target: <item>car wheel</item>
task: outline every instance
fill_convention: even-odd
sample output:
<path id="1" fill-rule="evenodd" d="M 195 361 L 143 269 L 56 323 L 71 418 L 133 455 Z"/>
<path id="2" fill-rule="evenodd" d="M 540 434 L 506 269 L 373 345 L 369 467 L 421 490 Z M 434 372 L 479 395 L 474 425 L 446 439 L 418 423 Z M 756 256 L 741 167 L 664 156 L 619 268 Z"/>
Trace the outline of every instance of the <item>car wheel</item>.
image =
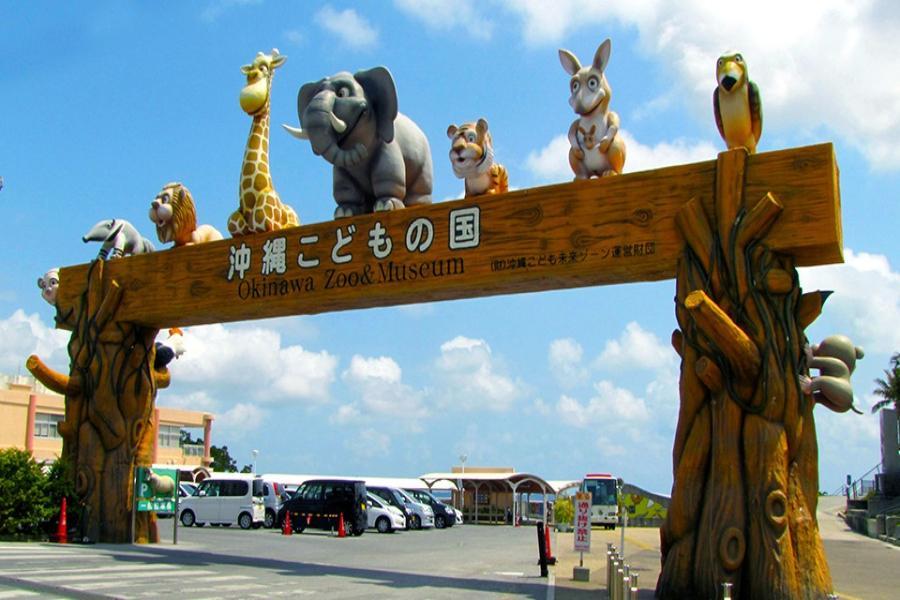
<path id="1" fill-rule="evenodd" d="M 274 512 L 270 509 L 265 512 L 264 523 L 265 528 L 273 528 L 275 525 L 276 516 Z"/>
<path id="2" fill-rule="evenodd" d="M 413 530 L 420 530 L 422 526 L 421 523 L 421 518 L 417 515 L 413 515 L 412 519 L 411 520 L 411 526 Z"/>
<path id="3" fill-rule="evenodd" d="M 189 510 L 182 512 L 181 518 L 181 522 L 183 526 L 190 527 L 195 524 L 195 516 L 193 512 Z"/>
<path id="4" fill-rule="evenodd" d="M 445 521 L 444 516 L 440 515 L 436 515 L 434 520 L 435 528 L 440 529 L 446 528 L 445 527 Z"/>
<path id="5" fill-rule="evenodd" d="M 377 519 L 375 526 L 379 533 L 390 533 L 392 530 L 389 519 L 383 516 Z"/>
<path id="6" fill-rule="evenodd" d="M 245 512 L 240 515 L 238 519 L 238 523 L 242 529 L 246 530 L 251 528 L 253 524 L 252 518 L 250 514 Z"/>
<path id="7" fill-rule="evenodd" d="M 352 536 L 357 537 L 362 536 L 365 530 L 364 528 L 357 528 L 356 526 L 352 526 L 350 532 Z"/>

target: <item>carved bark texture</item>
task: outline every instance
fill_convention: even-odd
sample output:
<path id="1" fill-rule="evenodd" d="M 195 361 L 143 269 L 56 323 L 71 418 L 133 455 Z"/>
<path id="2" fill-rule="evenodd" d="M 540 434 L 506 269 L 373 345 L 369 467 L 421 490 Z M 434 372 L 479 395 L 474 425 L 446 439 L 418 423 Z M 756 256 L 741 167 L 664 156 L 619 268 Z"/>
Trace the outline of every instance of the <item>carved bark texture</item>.
<path id="1" fill-rule="evenodd" d="M 680 329 L 671 339 L 682 358 L 680 388 L 681 404 L 673 451 L 674 482 L 668 518 L 661 531 L 662 568 L 656 591 L 659 598 L 718 598 L 723 581 L 733 583 L 733 598 L 772 599 L 825 598 L 833 589 L 815 518 L 817 498 L 817 451 L 812 411 L 815 404 L 801 393 L 797 375 L 808 372 L 803 354 L 804 328 L 820 313 L 822 300 L 820 293 L 801 295 L 793 258 L 771 252 L 764 241 L 783 208 L 770 193 L 760 198 L 743 198 L 746 151 L 734 150 L 718 155 L 714 214 L 708 214 L 699 202 L 689 201 L 675 220 L 686 244 L 677 274 L 676 313 Z"/>
<path id="2" fill-rule="evenodd" d="M 103 277 L 104 262 L 97 260 L 90 266 L 86 290 L 60 324 L 73 330 L 68 346 L 71 372 L 69 377 L 52 371 L 36 357 L 30 357 L 27 366 L 41 382 L 65 394 L 66 419 L 57 426 L 63 439 L 63 454 L 74 466 L 75 487 L 81 512 L 79 536 L 93 541 L 123 543 L 132 541 L 132 497 L 135 466 L 151 465 L 155 432 L 152 418 L 157 388 L 168 386 L 169 372 L 152 370 L 155 351 L 154 341 L 158 331 L 118 321 L 115 315 L 124 293 L 116 281 Z M 139 542 L 158 541 L 155 516 L 148 512 L 136 514 L 134 538 Z"/>

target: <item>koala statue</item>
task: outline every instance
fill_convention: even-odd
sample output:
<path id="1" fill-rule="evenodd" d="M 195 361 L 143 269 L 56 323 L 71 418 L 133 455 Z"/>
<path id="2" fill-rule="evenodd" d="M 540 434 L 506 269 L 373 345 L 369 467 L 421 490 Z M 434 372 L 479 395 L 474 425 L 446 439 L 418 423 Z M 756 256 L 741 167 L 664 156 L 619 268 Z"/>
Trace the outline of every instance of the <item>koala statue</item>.
<path id="1" fill-rule="evenodd" d="M 53 306 L 56 306 L 56 302 L 59 283 L 59 268 L 52 268 L 46 272 L 43 276 L 37 279 L 37 284 L 41 291 L 41 295 L 44 300 Z"/>
<path id="2" fill-rule="evenodd" d="M 571 125 L 568 134 L 570 144 L 569 161 L 576 180 L 620 174 L 625 163 L 625 143 L 621 136 L 617 135 L 620 121 L 618 115 L 609 109 L 611 90 L 604 73 L 610 57 L 611 43 L 608 38 L 597 49 L 592 64 L 582 67 L 576 56 L 565 49 L 559 49 L 559 59 L 565 71 L 570 75 L 570 104 L 579 117 Z"/>
<path id="3" fill-rule="evenodd" d="M 845 412 L 849 410 L 862 414 L 853 404 L 853 393 L 849 378 L 855 369 L 856 361 L 864 357 L 863 349 L 854 345 L 850 339 L 842 335 L 833 335 L 828 337 L 819 344 L 805 347 L 808 369 L 818 369 L 821 375 L 814 377 L 800 376 L 801 388 L 805 394 L 812 396 L 815 401 L 835 412 Z"/>

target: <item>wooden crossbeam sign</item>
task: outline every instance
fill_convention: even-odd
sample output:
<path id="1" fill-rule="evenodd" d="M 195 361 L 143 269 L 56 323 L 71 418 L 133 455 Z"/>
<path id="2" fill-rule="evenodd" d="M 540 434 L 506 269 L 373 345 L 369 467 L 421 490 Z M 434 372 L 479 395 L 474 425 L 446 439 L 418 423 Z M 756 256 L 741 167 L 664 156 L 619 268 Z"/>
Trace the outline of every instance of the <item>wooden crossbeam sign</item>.
<path id="1" fill-rule="evenodd" d="M 673 219 L 682 206 L 695 197 L 711 216 L 715 191 L 716 160 L 611 177 L 522 190 L 331 221 L 109 261 L 104 272 L 126 291 L 117 315 L 120 320 L 157 328 L 215 323 L 462 298 L 673 278 L 684 246 Z M 838 171 L 831 143 L 752 155 L 746 168 L 744 197 L 752 204 L 770 192 L 785 209 L 766 239 L 771 249 L 795 256 L 798 267 L 843 262 Z M 62 314 L 85 291 L 88 264 L 61 270 L 58 305 Z"/>

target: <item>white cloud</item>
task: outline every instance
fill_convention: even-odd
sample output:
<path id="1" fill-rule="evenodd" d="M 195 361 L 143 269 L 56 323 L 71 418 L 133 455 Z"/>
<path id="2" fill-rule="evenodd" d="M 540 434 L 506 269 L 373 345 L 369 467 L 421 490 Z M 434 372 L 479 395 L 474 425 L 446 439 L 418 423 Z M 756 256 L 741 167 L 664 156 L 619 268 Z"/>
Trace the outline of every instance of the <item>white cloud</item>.
<path id="1" fill-rule="evenodd" d="M 389 455 L 391 448 L 391 439 L 389 435 L 371 428 L 363 429 L 358 435 L 348 437 L 345 443 L 345 447 L 359 457 L 367 460 L 381 459 L 385 458 Z"/>
<path id="2" fill-rule="evenodd" d="M 170 393 L 168 388 L 158 392 L 156 405 L 172 408 L 179 408 L 189 410 L 209 412 L 215 413 L 219 407 L 219 403 L 205 390 L 190 392 L 186 394 Z"/>
<path id="3" fill-rule="evenodd" d="M 390 418 L 394 423 L 401 422 L 414 431 L 421 431 L 422 422 L 430 414 L 424 403 L 424 393 L 413 388 L 402 382 L 402 371 L 399 365 L 390 357 L 367 358 L 356 355 L 352 357 L 350 367 L 342 373 L 342 379 L 352 387 L 359 399 L 357 403 L 341 407 L 334 419 L 347 420 L 363 415 Z"/>
<path id="4" fill-rule="evenodd" d="M 579 343 L 571 338 L 555 339 L 550 344 L 548 356 L 549 364 L 553 376 L 562 387 L 570 388 L 582 383 L 588 378 L 588 370 L 582 363 L 583 349 Z"/>
<path id="5" fill-rule="evenodd" d="M 715 145 L 707 141 L 689 141 L 681 138 L 671 141 L 663 141 L 651 146 L 640 143 L 627 131 L 623 129 L 618 132 L 626 142 L 626 160 L 623 172 L 628 173 L 674 165 L 715 159 L 718 151 Z M 574 176 L 568 161 L 568 155 L 570 144 L 565 134 L 554 137 L 544 148 L 530 152 L 525 161 L 528 170 L 534 173 L 537 179 L 547 182 L 570 181 Z"/>
<path id="6" fill-rule="evenodd" d="M 641 423 L 650 419 L 651 413 L 643 399 L 637 397 L 627 389 L 616 387 L 612 382 L 604 380 L 594 384 L 595 395 L 590 398 L 586 404 L 582 404 L 577 400 L 567 395 L 562 395 L 556 405 L 557 413 L 562 421 L 575 427 L 584 428 L 594 425 L 607 424 L 615 422 L 629 424 Z"/>
<path id="7" fill-rule="evenodd" d="M 851 337 L 856 344 L 871 352 L 893 353 L 900 347 L 900 273 L 893 270 L 887 257 L 883 255 L 857 252 L 845 247 L 845 264 L 800 269 L 800 282 L 804 291 L 831 290 L 835 292 L 826 302 L 823 316 L 827 315 L 828 321 L 837 325 L 839 333 L 844 333 Z"/>
<path id="8" fill-rule="evenodd" d="M 620 26 L 637 29 L 640 47 L 649 57 L 665 64 L 686 105 L 697 108 L 696 115 L 709 115 L 716 59 L 728 49 L 739 49 L 747 60 L 750 76 L 760 87 L 765 112 L 764 145 L 766 128 L 804 130 L 811 134 L 822 127 L 830 130 L 863 153 L 875 169 L 900 169 L 900 84 L 886 73 L 882 57 L 896 55 L 899 48 L 896 34 L 899 18 L 897 5 L 890 0 L 872 0 L 850 3 L 840 0 L 809 0 L 792 2 L 762 0 L 736 18 L 731 4 L 712 5 L 704 0 L 683 0 L 677 3 L 658 0 L 637 0 L 627 3 L 603 3 L 574 0 L 506 0 L 502 3 L 521 20 L 524 38 L 528 44 L 543 46 L 559 44 L 575 30 Z M 615 42 L 610 68 L 617 69 Z"/>
<path id="9" fill-rule="evenodd" d="M 485 15 L 476 9 L 476 2 L 472 0 L 456 0 L 449 2 L 442 0 L 395 0 L 395 5 L 401 10 L 421 21 L 431 29 L 442 31 L 457 30 L 467 37 L 483 40 L 487 40 L 491 38 L 495 24 Z"/>
<path id="10" fill-rule="evenodd" d="M 276 331 L 258 327 L 227 327 L 218 324 L 191 328 L 185 331 L 184 341 L 187 353 L 169 365 L 174 377 L 186 383 L 221 386 L 249 395 L 260 402 L 276 402 L 294 400 L 321 402 L 329 400 L 329 386 L 334 381 L 337 358 L 325 351 L 311 352 L 298 345 L 282 347 L 280 335 Z"/>
<path id="11" fill-rule="evenodd" d="M 485 409 L 500 412 L 509 410 L 523 392 L 519 383 L 501 373 L 490 348 L 484 340 L 459 336 L 441 345 L 441 355 L 436 362 L 436 377 L 441 388 L 441 396 L 446 404 L 465 410 Z"/>
<path id="12" fill-rule="evenodd" d="M 331 422 L 339 424 L 351 424 L 359 422 L 360 414 L 359 410 L 353 404 L 341 405 L 335 414 L 330 418 Z"/>
<path id="13" fill-rule="evenodd" d="M 22 309 L 17 309 L 11 316 L 0 322 L 0 372 L 13 375 L 26 372 L 25 363 L 30 354 L 36 354 L 45 364 L 68 374 L 68 357 L 66 347 L 71 334 L 66 331 L 51 328 L 45 324 L 37 313 L 26 315 Z"/>
<path id="14" fill-rule="evenodd" d="M 217 431 L 218 437 L 228 439 L 243 439 L 259 430 L 267 416 L 267 412 L 256 405 L 251 403 L 238 403 L 223 413 L 216 416 L 214 427 Z"/>
<path id="15" fill-rule="evenodd" d="M 673 366 L 677 358 L 675 351 L 668 344 L 663 344 L 655 334 L 642 328 L 638 323 L 632 321 L 627 324 L 624 330 L 617 340 L 608 340 L 603 350 L 594 362 L 595 366 L 599 369 L 607 371 L 619 371 L 627 369 L 667 370 Z"/>
<path id="16" fill-rule="evenodd" d="M 329 5 L 325 5 L 314 16 L 315 22 L 324 29 L 338 37 L 341 43 L 349 48 L 358 50 L 371 49 L 377 45 L 379 34 L 377 29 L 366 19 L 353 9 L 346 9 L 340 12 Z"/>
<path id="17" fill-rule="evenodd" d="M 300 45 L 305 43 L 306 38 L 304 34 L 299 30 L 289 30 L 284 33 L 285 39 L 290 43 L 294 45 Z"/>
<path id="18" fill-rule="evenodd" d="M 712 160 L 716 158 L 719 149 L 709 141 L 689 141 L 681 138 L 670 141 L 662 141 L 650 147 L 639 142 L 626 130 L 621 130 L 619 134 L 623 136 L 626 146 L 626 161 L 622 172 L 629 173 L 648 170 L 667 166 Z"/>

